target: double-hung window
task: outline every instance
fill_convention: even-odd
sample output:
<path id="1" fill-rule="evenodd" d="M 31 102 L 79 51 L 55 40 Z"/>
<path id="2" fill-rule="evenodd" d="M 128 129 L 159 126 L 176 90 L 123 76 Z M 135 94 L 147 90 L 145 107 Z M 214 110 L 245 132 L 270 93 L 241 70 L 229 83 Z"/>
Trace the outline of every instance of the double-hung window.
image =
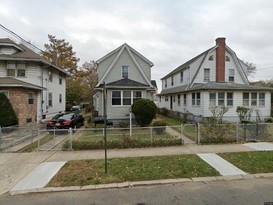
<path id="1" fill-rule="evenodd" d="M 121 91 L 112 91 L 112 105 L 121 105 Z"/>
<path id="2" fill-rule="evenodd" d="M 8 62 L 7 65 L 7 76 L 15 76 L 16 66 L 15 62 Z"/>
<path id="3" fill-rule="evenodd" d="M 184 103 L 184 107 L 188 106 L 187 105 L 187 94 L 184 94 L 183 98 L 184 102 L 182 103 Z"/>
<path id="4" fill-rule="evenodd" d="M 243 93 L 243 106 L 249 106 L 249 93 Z"/>
<path id="5" fill-rule="evenodd" d="M 30 92 L 28 94 L 28 104 L 34 104 L 34 93 Z"/>
<path id="6" fill-rule="evenodd" d="M 180 102 L 181 98 L 180 100 L 181 97 L 179 93 L 178 95 L 178 106 L 180 106 Z"/>
<path id="7" fill-rule="evenodd" d="M 227 106 L 232 107 L 233 105 L 233 93 L 227 93 Z"/>
<path id="8" fill-rule="evenodd" d="M 167 79 L 165 79 L 165 88 L 167 88 Z"/>
<path id="9" fill-rule="evenodd" d="M 131 91 L 123 91 L 123 105 L 131 105 Z"/>
<path id="10" fill-rule="evenodd" d="M 200 92 L 196 92 L 198 93 L 192 93 L 192 105 L 195 106 L 200 106 L 200 101 L 201 103 L 200 96 Z"/>
<path id="11" fill-rule="evenodd" d="M 235 70 L 233 69 L 229 69 L 229 82 L 234 82 L 235 74 Z"/>
<path id="12" fill-rule="evenodd" d="M 180 73 L 180 83 L 183 83 L 183 78 L 184 74 L 182 70 Z"/>
<path id="13" fill-rule="evenodd" d="M 210 93 L 209 96 L 209 105 L 212 106 L 216 106 L 216 93 Z"/>
<path id="14" fill-rule="evenodd" d="M 264 107 L 265 105 L 265 93 L 259 93 L 259 106 Z"/>
<path id="15" fill-rule="evenodd" d="M 122 66 L 122 78 L 126 78 L 127 80 L 128 77 L 129 67 L 127 66 Z"/>
<path id="16" fill-rule="evenodd" d="M 174 84 L 174 76 L 171 76 L 171 86 L 175 85 Z"/>
<path id="17" fill-rule="evenodd" d="M 218 95 L 218 106 L 223 105 L 224 107 L 225 103 L 225 93 L 223 92 L 219 92 Z"/>
<path id="18" fill-rule="evenodd" d="M 257 106 L 257 93 L 251 93 L 251 106 Z"/>
<path id="19" fill-rule="evenodd" d="M 17 77 L 25 77 L 26 73 L 26 67 L 25 63 L 18 63 L 17 66 Z"/>
<path id="20" fill-rule="evenodd" d="M 133 103 L 139 99 L 143 98 L 142 97 L 142 92 L 140 91 L 133 91 Z"/>
<path id="21" fill-rule="evenodd" d="M 209 68 L 205 68 L 204 71 L 204 82 L 209 82 L 210 80 L 210 69 Z"/>

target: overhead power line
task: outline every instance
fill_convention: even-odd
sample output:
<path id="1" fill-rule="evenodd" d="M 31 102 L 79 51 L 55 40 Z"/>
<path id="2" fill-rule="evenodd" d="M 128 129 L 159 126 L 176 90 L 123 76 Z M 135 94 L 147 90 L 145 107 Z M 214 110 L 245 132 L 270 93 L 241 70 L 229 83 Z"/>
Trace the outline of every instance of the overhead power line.
<path id="1" fill-rule="evenodd" d="M 43 52 L 43 50 L 42 50 L 28 41 L 27 41 L 23 38 L 17 34 L 1 24 L 0 23 L 0 28 L 8 33 L 12 35 L 18 39 L 24 44 L 31 47 L 31 48 L 40 52 Z"/>

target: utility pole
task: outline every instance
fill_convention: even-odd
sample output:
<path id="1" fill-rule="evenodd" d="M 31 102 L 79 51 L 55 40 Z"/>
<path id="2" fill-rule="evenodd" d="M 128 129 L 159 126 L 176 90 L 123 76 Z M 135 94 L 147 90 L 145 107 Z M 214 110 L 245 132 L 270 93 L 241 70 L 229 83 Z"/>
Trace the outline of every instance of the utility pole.
<path id="1" fill-rule="evenodd" d="M 105 157 L 105 172 L 107 175 L 107 136 L 106 138 L 107 134 L 106 132 L 107 130 L 107 121 L 106 106 L 106 86 L 104 81 L 103 88 L 104 86 L 103 91 L 103 102 L 104 106 L 103 110 L 104 124 L 104 141 Z"/>

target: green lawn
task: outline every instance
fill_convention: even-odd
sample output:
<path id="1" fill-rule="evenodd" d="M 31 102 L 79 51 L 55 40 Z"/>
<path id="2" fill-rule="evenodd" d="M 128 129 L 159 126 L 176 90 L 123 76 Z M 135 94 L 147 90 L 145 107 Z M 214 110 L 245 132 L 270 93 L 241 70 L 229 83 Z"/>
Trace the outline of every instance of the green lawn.
<path id="1" fill-rule="evenodd" d="M 164 121 L 168 124 L 166 125 L 172 126 L 181 125 L 182 123 L 182 121 L 171 118 L 163 115 L 157 114 L 156 116 L 158 117 L 156 118 Z"/>
<path id="2" fill-rule="evenodd" d="M 143 157 L 135 158 L 124 158 L 108 159 L 108 175 L 105 174 L 104 165 L 104 160 L 85 160 L 71 161 L 67 162 L 48 184 L 47 187 L 72 186 L 80 186 L 94 184 L 116 183 L 120 182 L 131 181 L 154 180 L 164 179 L 179 178 L 206 177 L 204 176 L 219 176 L 219 173 L 213 168 L 195 155 L 176 155 L 172 156 Z"/>
<path id="3" fill-rule="evenodd" d="M 261 173 L 272 173 L 273 171 L 273 152 L 271 151 L 259 151 L 255 152 L 249 152 L 229 153 L 223 153 L 218 155 L 220 156 L 233 164 L 242 170 L 250 174 Z"/>

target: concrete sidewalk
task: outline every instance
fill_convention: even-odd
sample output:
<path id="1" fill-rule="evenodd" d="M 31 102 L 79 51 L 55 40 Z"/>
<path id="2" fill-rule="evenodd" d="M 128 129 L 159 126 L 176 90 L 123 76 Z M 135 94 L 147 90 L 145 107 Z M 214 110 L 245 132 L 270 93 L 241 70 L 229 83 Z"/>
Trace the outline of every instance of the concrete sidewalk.
<path id="1" fill-rule="evenodd" d="M 25 177 L 33 170 L 37 167 L 42 163 L 47 162 L 62 162 L 72 160 L 95 159 L 104 159 L 104 150 L 93 150 L 91 151 L 74 151 L 70 152 L 56 151 L 41 152 L 25 153 L 0 153 L 0 195 L 9 191 L 19 182 Z M 210 145 L 205 145 L 187 144 L 183 146 L 171 147 L 148 148 L 130 149 L 120 149 L 108 150 L 108 158 L 132 157 L 149 156 L 171 155 L 190 154 L 214 153 L 229 152 L 255 151 L 255 148 L 238 144 Z"/>

